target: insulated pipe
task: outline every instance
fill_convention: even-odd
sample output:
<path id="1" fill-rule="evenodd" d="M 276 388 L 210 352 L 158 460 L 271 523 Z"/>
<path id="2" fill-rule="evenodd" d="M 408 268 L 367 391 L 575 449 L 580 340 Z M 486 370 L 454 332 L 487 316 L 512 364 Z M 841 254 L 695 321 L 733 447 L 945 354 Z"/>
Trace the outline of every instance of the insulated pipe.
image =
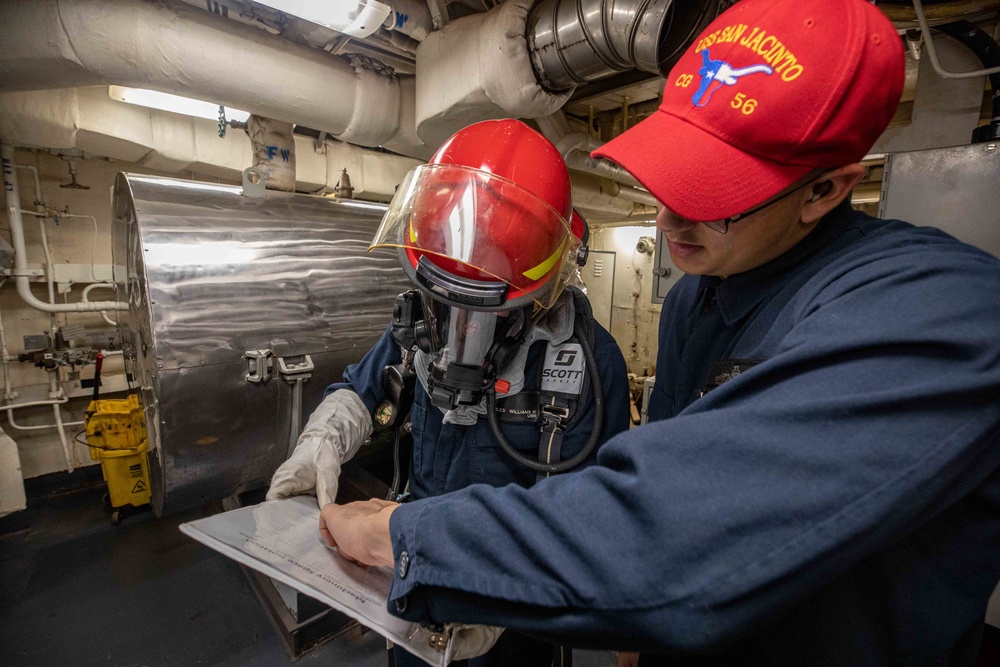
<path id="1" fill-rule="evenodd" d="M 0 160 L 2 167 L 7 209 L 14 255 L 14 263 L 13 274 L 15 278 L 17 293 L 26 304 L 40 311 L 50 313 L 79 312 L 95 312 L 109 310 L 128 310 L 128 304 L 121 302 L 97 302 L 62 304 L 53 304 L 44 302 L 36 298 L 31 292 L 26 257 L 26 249 L 21 208 L 16 171 L 14 167 L 14 147 L 0 142 Z"/>
<path id="2" fill-rule="evenodd" d="M 391 0 L 390 4 L 391 10 L 389 16 L 386 20 L 387 26 L 390 30 L 397 31 L 419 42 L 423 40 L 434 28 L 429 6 L 425 0 Z"/>
<path id="3" fill-rule="evenodd" d="M 602 158 L 592 158 L 589 154 L 603 144 L 583 132 L 567 134 L 557 140 L 554 144 L 570 169 L 580 171 L 611 180 L 621 186 L 617 196 L 627 200 L 655 207 L 659 203 L 652 194 L 645 190 L 641 183 L 628 172 L 613 162 Z"/>
<path id="4" fill-rule="evenodd" d="M 40 236 L 46 261 L 46 280 L 48 292 L 48 299 L 50 304 L 55 304 L 54 279 L 54 270 L 48 243 L 44 214 L 45 206 L 42 197 L 38 168 L 32 165 L 15 164 L 15 169 L 26 169 L 32 172 L 34 183 L 34 203 L 39 224 Z M 50 340 L 55 341 L 57 326 L 56 318 L 54 313 L 50 313 Z"/>
<path id="5" fill-rule="evenodd" d="M 295 191 L 296 178 L 293 124 L 253 115 L 248 118 L 246 131 L 250 139 L 253 156 L 252 166 L 261 170 L 265 177 L 265 188 L 273 190 L 291 192 Z"/>
<path id="6" fill-rule="evenodd" d="M 562 155 L 569 168 L 582 171 L 613 180 L 618 183 L 635 188 L 643 188 L 642 184 L 628 172 L 610 160 L 589 157 L 591 152 L 601 147 L 602 143 L 583 133 L 572 133 L 561 138 L 554 143 L 556 147 Z"/>
<path id="7" fill-rule="evenodd" d="M 366 101 L 372 81 L 342 59 L 180 3 L 138 2 L 127 0 L 23 0 L 0 3 L 0 91 L 30 90 L 114 84 L 152 89 L 212 101 L 263 116 L 324 130 L 342 140 L 361 145 L 383 145 L 398 131 L 399 88 L 394 79 L 385 78 L 397 100 L 392 104 Z"/>

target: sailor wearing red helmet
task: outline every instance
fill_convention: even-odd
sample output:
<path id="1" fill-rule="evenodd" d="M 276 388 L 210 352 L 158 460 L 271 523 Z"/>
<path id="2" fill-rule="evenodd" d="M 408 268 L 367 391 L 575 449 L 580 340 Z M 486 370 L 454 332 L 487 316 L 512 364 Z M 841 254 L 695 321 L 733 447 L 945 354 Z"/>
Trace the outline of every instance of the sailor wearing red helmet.
<path id="1" fill-rule="evenodd" d="M 375 430 L 399 429 L 408 415 L 413 444 L 406 494 L 395 480 L 393 497 L 429 498 L 476 484 L 530 486 L 540 479 L 591 466 L 601 443 L 628 427 L 628 382 L 624 359 L 614 340 L 594 319 L 586 296 L 566 284 L 586 258 L 586 224 L 571 208 L 569 176 L 561 156 L 550 142 L 518 120 L 475 123 L 450 138 L 427 164 L 414 169 L 401 184 L 371 246 L 393 248 L 416 288 L 399 296 L 387 332 L 359 363 L 347 368 L 343 381 L 330 386 L 323 402 L 312 415 L 289 460 L 274 473 L 268 499 L 315 491 L 321 508 L 334 501 L 340 468 Z M 510 631 L 472 665 L 550 666 L 558 647 Z M 502 632 L 497 628 L 448 628 L 459 635 L 457 657 L 485 652 Z M 397 647 L 394 655 L 396 666 L 425 664 Z"/>
<path id="2" fill-rule="evenodd" d="M 395 508 L 358 504 L 324 509 L 325 529 L 342 550 L 365 562 L 395 567 L 390 608 L 409 620 L 503 625 L 555 641 L 640 652 L 639 665 L 974 665 L 988 599 L 1000 572 L 1000 261 L 934 230 L 853 212 L 848 197 L 863 173 L 859 162 L 888 124 L 900 98 L 905 70 L 900 36 L 882 13 L 866 0 L 743 0 L 721 15 L 693 42 L 669 74 L 660 110 L 597 152 L 627 168 L 663 204 L 657 219 L 675 264 L 688 274 L 671 290 L 662 312 L 652 422 L 617 436 L 601 449 L 596 466 L 524 489 L 475 487 Z"/>

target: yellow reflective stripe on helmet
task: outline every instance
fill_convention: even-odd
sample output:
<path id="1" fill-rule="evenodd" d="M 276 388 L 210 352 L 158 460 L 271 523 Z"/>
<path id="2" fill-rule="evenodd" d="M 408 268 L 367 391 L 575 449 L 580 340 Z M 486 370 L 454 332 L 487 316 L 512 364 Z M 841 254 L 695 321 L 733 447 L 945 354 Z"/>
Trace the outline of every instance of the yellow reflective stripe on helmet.
<path id="1" fill-rule="evenodd" d="M 566 245 L 568 241 L 568 237 L 564 237 L 562 242 L 555 252 L 541 263 L 522 274 L 529 279 L 534 281 L 539 279 L 546 275 L 559 260 L 564 253 Z"/>
<path id="2" fill-rule="evenodd" d="M 415 244 L 417 240 L 416 234 L 412 222 L 412 218 L 409 222 L 409 236 L 411 244 Z"/>

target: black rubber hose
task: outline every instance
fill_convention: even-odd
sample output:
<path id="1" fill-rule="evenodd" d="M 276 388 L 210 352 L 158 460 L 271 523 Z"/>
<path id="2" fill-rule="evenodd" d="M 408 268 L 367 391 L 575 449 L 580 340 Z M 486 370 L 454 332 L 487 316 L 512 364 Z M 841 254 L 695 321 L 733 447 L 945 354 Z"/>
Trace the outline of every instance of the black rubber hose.
<path id="1" fill-rule="evenodd" d="M 977 56 L 985 68 L 1000 66 L 1000 45 L 987 33 L 974 24 L 968 21 L 957 21 L 936 26 L 935 29 L 959 41 Z M 1000 72 L 988 75 L 993 94 L 992 103 L 992 118 L 1000 118 Z"/>
<path id="2" fill-rule="evenodd" d="M 544 463 L 521 454 L 506 438 L 502 432 L 496 416 L 496 399 L 495 390 L 492 386 L 487 393 L 487 417 L 492 433 L 505 452 L 519 463 L 534 471 L 552 474 L 562 473 L 573 469 L 586 460 L 596 447 L 602 434 L 605 416 L 605 405 L 600 377 L 597 371 L 597 362 L 591 345 L 582 342 L 581 346 L 587 366 L 594 403 L 594 425 L 589 439 L 584 447 L 578 454 L 567 460 L 552 464 Z"/>

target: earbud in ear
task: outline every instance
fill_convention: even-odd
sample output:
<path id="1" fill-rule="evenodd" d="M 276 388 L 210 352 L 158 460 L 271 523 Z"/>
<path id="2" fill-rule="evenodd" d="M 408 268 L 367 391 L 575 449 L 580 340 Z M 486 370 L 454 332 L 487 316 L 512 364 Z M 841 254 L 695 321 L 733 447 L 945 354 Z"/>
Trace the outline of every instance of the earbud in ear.
<path id="1" fill-rule="evenodd" d="M 818 201 L 829 194 L 833 187 L 833 183 L 830 181 L 823 181 L 813 185 L 813 193 L 807 202 L 812 203 Z"/>

